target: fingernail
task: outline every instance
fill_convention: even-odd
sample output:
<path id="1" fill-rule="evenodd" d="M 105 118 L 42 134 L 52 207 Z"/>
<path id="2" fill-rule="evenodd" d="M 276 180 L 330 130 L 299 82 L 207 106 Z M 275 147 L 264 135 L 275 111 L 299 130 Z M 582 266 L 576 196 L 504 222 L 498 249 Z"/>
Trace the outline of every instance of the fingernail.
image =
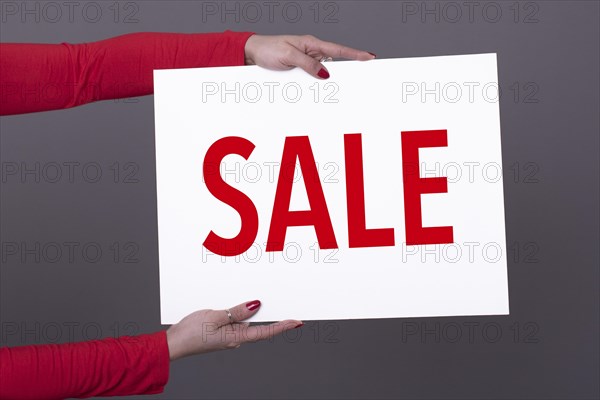
<path id="1" fill-rule="evenodd" d="M 301 323 L 297 325 L 297 327 L 296 325 L 294 329 L 296 329 L 302 327 L 304 324 L 305 323 Z"/>
<path id="2" fill-rule="evenodd" d="M 258 300 L 254 300 L 246 304 L 247 309 L 251 311 L 252 311 L 258 308 L 261 304 L 262 303 Z"/>
<path id="3" fill-rule="evenodd" d="M 330 76 L 329 72 L 324 68 L 321 68 L 319 72 L 318 71 L 318 76 L 323 79 L 328 79 Z"/>
<path id="4" fill-rule="evenodd" d="M 370 54 L 374 57 L 376 58 L 377 57 L 376 54 L 369 52 L 368 53 Z"/>

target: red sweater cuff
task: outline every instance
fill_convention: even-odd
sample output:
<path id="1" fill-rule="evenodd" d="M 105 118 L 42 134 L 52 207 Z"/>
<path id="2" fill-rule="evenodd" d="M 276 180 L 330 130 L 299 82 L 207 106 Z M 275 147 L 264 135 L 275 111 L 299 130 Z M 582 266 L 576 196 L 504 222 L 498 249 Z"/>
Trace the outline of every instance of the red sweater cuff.
<path id="1" fill-rule="evenodd" d="M 234 32 L 229 30 L 225 30 L 224 34 L 230 37 L 232 49 L 233 48 L 237 50 L 229 53 L 233 56 L 232 59 L 232 66 L 238 66 L 245 65 L 245 46 L 247 41 L 251 36 L 255 34 L 254 32 Z"/>
<path id="2" fill-rule="evenodd" d="M 152 370 L 152 381 L 153 383 L 144 394 L 151 394 L 162 393 L 168 381 L 170 369 L 170 358 L 166 333 L 166 331 L 160 331 L 152 334 L 145 335 L 148 349 L 151 353 L 148 358 L 150 360 L 156 360 L 156 364 Z"/>

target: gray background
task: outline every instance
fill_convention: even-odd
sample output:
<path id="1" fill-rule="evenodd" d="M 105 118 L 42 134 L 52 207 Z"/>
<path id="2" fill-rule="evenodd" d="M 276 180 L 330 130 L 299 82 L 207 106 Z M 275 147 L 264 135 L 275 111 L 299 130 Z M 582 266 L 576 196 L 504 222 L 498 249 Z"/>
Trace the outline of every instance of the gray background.
<path id="1" fill-rule="evenodd" d="M 82 1 L 71 19 L 40 8 L 39 16 L 2 15 L 1 41 L 40 42 L 84 42 L 137 31 L 205 32 L 229 29 L 271 33 L 309 33 L 376 53 L 380 58 L 498 52 L 501 107 L 507 238 L 509 247 L 510 316 L 308 322 L 301 335 L 183 360 L 172 365 L 170 382 L 161 398 L 591 398 L 599 397 L 598 299 L 599 231 L 599 2 L 591 1 L 479 2 L 471 19 L 462 1 L 455 3 L 464 11 L 460 19 L 445 2 L 428 2 L 427 8 L 439 7 L 440 17 L 406 13 L 422 2 L 382 1 L 321 2 L 316 22 L 313 2 L 296 2 L 303 14 L 295 23 L 292 8 L 283 16 L 281 3 L 271 22 L 266 14 L 258 18 L 240 3 L 240 21 L 202 13 L 207 1 L 150 1 L 120 2 L 115 23 L 114 2 L 98 2 L 84 16 Z M 153 130 L 153 97 L 126 101 L 107 101 L 67 110 L 1 118 L 1 160 L 4 166 L 11 162 L 48 166 L 53 162 L 97 163 L 104 174 L 98 183 L 85 182 L 79 169 L 71 183 L 65 176 L 58 182 L 8 177 L 1 184 L 1 240 L 3 244 L 0 305 L 3 346 L 68 341 L 156 331 L 160 326 Z M 5 251 L 11 243 L 32 248 L 36 242 L 50 250 L 53 243 L 78 242 L 72 261 L 65 254 L 55 263 L 49 253 L 38 262 L 32 254 L 23 262 Z M 95 263 L 80 254 L 84 245 L 90 251 L 99 246 L 103 257 Z M 297 287 L 298 302 L 311 294 Z M 97 7 L 103 11 L 97 22 L 92 22 Z M 115 182 L 114 162 L 121 172 Z M 135 171 L 133 182 L 124 175 Z M 36 2 L 24 2 L 34 10 Z"/>

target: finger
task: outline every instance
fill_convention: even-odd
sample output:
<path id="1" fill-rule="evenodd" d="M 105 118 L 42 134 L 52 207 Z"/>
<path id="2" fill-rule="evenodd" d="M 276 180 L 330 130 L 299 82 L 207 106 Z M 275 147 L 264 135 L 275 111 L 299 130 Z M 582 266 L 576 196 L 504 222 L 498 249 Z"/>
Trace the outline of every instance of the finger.
<path id="1" fill-rule="evenodd" d="M 221 336 L 222 345 L 227 349 L 232 349 L 239 348 L 244 341 L 244 339 L 246 336 L 246 331 L 250 323 L 240 322 L 238 323 L 227 324 L 219 328 L 221 332 Z"/>
<path id="2" fill-rule="evenodd" d="M 325 79 L 329 78 L 329 73 L 327 70 L 319 61 L 295 48 L 292 48 L 289 55 L 286 58 L 285 63 L 290 66 L 299 67 L 311 75 L 316 78 Z"/>
<path id="3" fill-rule="evenodd" d="M 242 342 L 253 342 L 267 339 L 280 334 L 288 330 L 299 328 L 304 325 L 300 320 L 285 320 L 276 323 L 265 325 L 259 325 L 249 326 L 244 330 L 244 334 L 242 338 Z"/>
<path id="4" fill-rule="evenodd" d="M 310 45 L 315 47 L 315 50 L 319 50 L 323 54 L 328 57 L 365 61 L 374 59 L 375 55 L 371 53 L 334 43 L 321 40 L 317 39 Z"/>
<path id="5" fill-rule="evenodd" d="M 220 310 L 214 311 L 219 314 L 217 316 L 217 323 L 221 326 L 233 323 L 242 321 L 249 318 L 257 312 L 261 305 L 261 303 L 258 299 L 244 303 L 242 303 L 229 309 L 231 316 L 231 320 L 226 310 Z"/>

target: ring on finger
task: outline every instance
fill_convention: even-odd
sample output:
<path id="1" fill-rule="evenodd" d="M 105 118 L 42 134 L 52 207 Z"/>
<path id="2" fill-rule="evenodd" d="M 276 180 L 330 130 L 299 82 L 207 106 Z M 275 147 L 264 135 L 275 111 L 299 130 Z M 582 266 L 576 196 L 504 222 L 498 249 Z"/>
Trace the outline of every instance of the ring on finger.
<path id="1" fill-rule="evenodd" d="M 225 311 L 227 315 L 230 322 L 231 323 L 235 322 L 234 321 L 231 313 L 229 309 L 226 309 Z"/>

